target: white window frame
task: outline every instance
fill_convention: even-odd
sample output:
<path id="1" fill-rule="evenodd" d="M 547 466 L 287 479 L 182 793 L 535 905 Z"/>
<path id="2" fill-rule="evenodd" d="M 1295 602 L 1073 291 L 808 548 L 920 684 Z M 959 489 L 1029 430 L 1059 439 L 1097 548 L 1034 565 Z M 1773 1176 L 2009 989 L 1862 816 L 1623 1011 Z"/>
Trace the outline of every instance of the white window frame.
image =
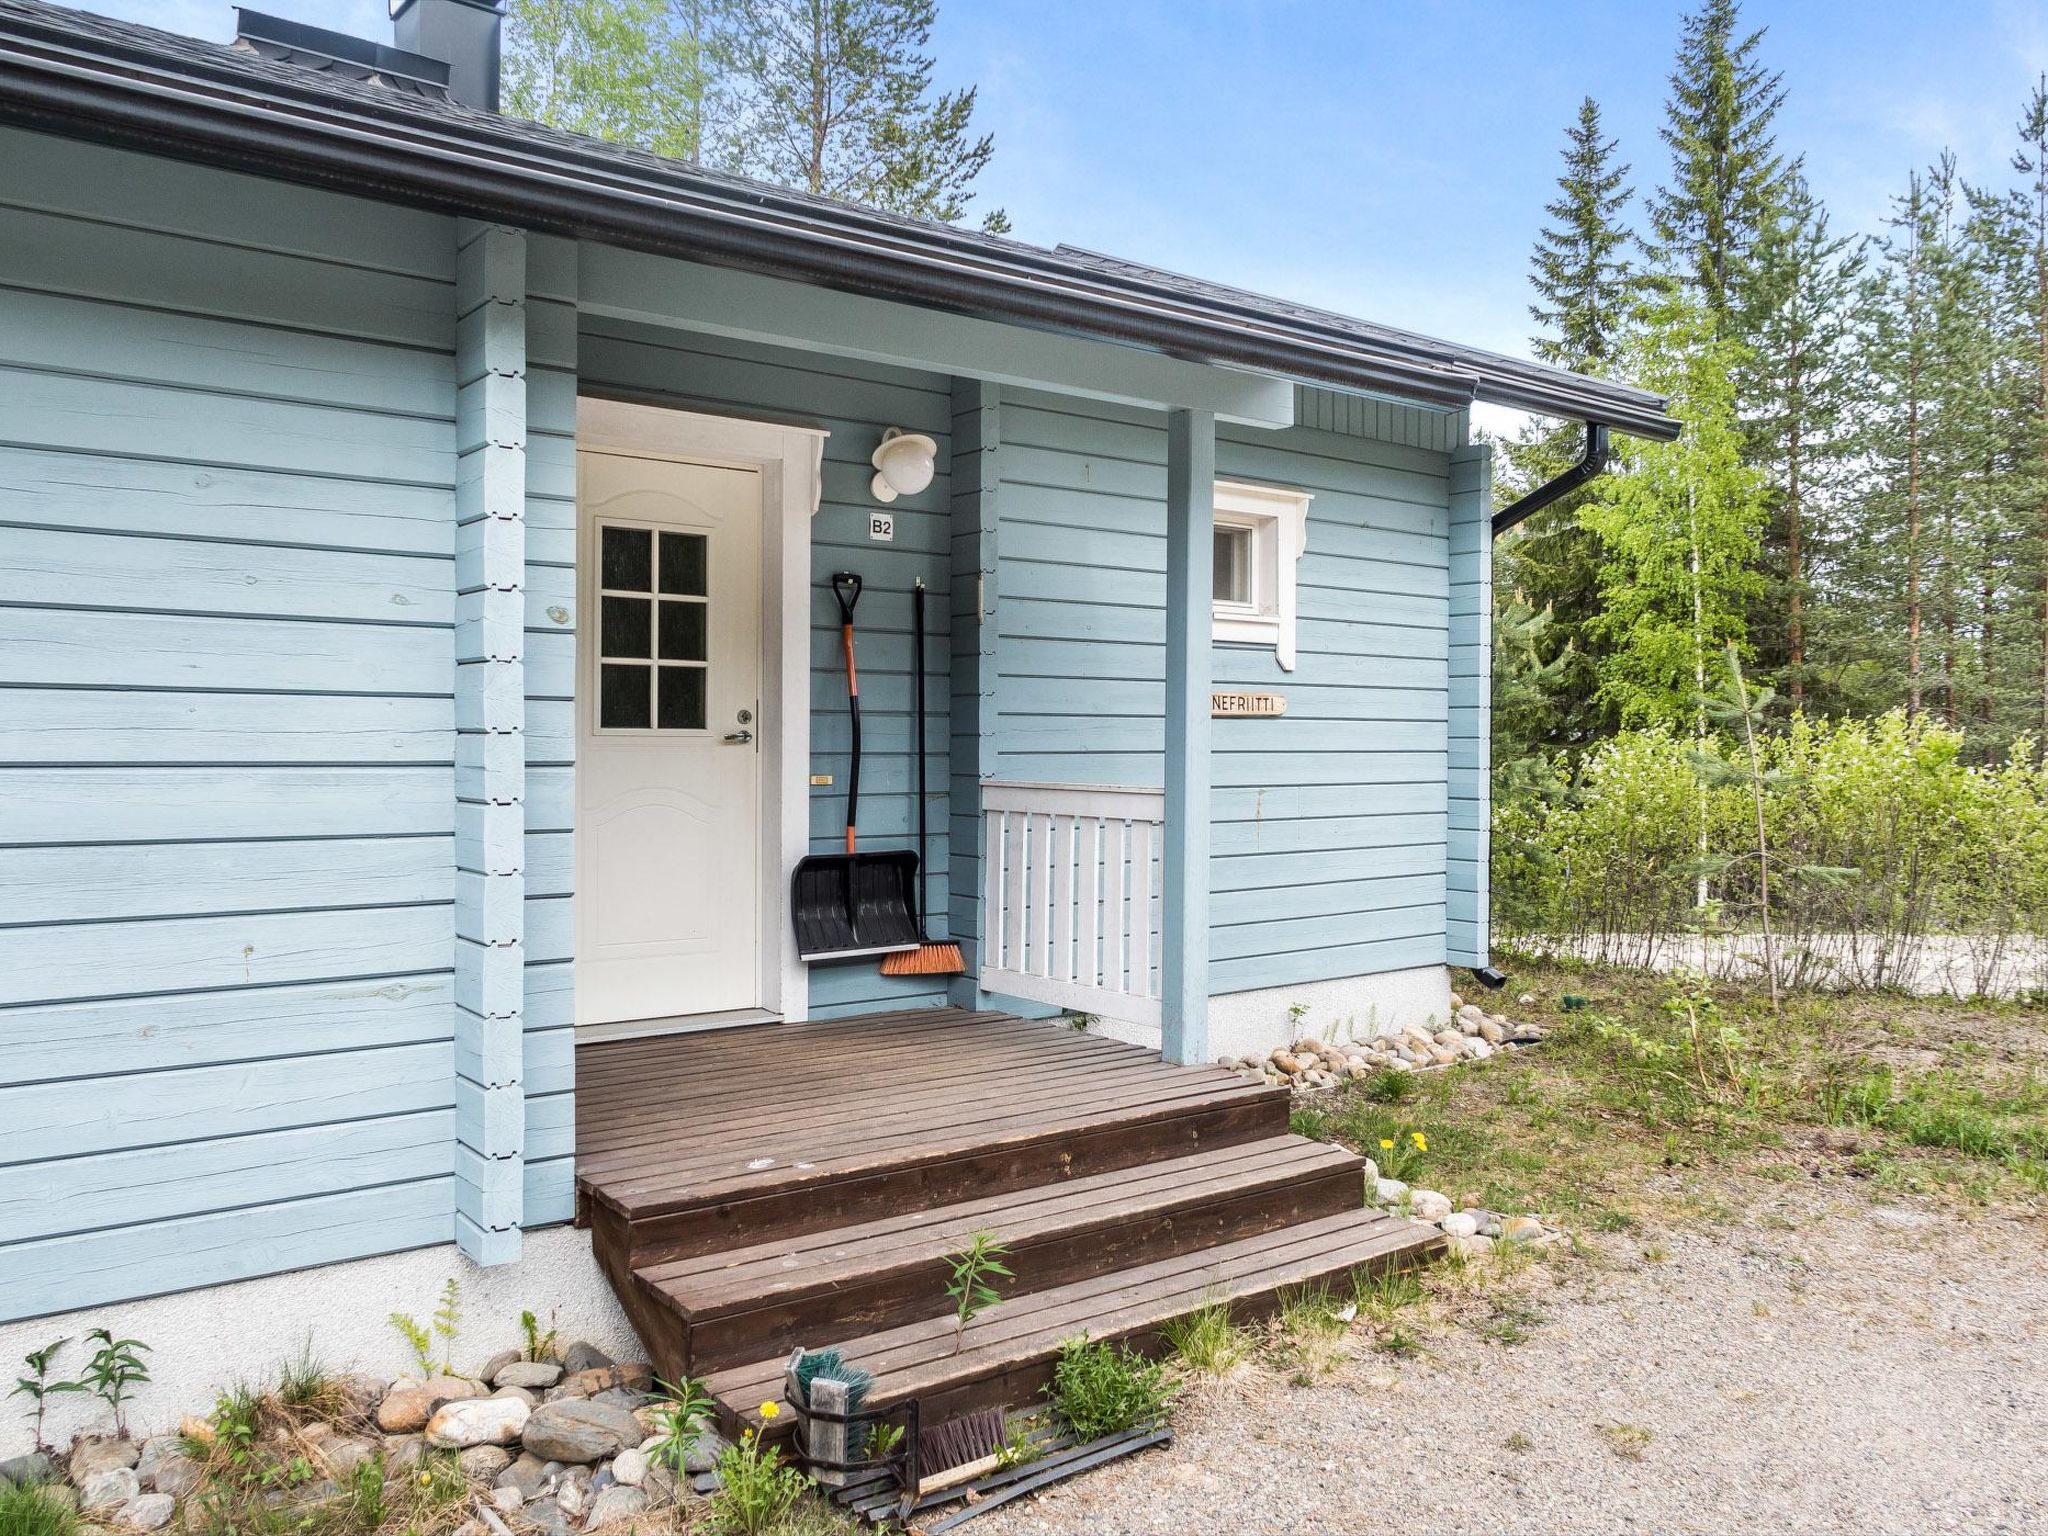
<path id="1" fill-rule="evenodd" d="M 1297 565 L 1305 550 L 1311 493 L 1277 487 L 1218 480 L 1213 487 L 1215 526 L 1245 529 L 1251 533 L 1251 603 L 1214 602 L 1213 637 L 1218 642 L 1270 645 L 1282 670 L 1293 671 L 1296 663 Z"/>

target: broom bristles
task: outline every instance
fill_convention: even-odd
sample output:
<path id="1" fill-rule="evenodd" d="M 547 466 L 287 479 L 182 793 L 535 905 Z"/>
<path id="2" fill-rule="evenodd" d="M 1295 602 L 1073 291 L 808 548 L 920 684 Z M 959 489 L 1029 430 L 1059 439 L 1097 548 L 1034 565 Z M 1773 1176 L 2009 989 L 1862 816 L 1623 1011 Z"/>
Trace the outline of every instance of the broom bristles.
<path id="1" fill-rule="evenodd" d="M 918 1469 L 922 1480 L 988 1456 L 1002 1447 L 1006 1430 L 1006 1411 L 1000 1407 L 974 1412 L 943 1422 L 920 1434 L 918 1444 Z"/>
<path id="2" fill-rule="evenodd" d="M 884 957 L 879 972 L 888 976 L 965 974 L 966 968 L 962 952 L 957 944 L 941 942 L 921 945 L 918 949 L 895 952 Z"/>

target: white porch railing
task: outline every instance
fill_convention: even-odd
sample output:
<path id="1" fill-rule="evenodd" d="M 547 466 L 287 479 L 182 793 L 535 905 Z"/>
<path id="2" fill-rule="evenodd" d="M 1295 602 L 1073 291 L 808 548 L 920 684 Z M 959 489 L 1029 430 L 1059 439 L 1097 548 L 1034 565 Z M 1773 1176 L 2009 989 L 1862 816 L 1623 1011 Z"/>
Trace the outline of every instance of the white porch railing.
<path id="1" fill-rule="evenodd" d="M 1101 1016 L 1157 1025 L 1162 1020 L 1159 927 L 1165 795 L 1162 789 L 990 782 L 982 784 L 984 931 L 980 954 L 980 986 L 987 990 Z"/>

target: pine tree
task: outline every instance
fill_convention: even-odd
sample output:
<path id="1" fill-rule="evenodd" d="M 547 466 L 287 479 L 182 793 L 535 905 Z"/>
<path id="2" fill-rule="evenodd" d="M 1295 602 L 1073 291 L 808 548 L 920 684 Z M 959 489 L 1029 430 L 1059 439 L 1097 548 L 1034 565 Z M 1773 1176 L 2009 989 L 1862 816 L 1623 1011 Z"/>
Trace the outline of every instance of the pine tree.
<path id="1" fill-rule="evenodd" d="M 1525 659 L 1525 671 L 1497 681 L 1497 759 L 1511 759 L 1525 749 L 1582 746 L 1612 722 L 1598 696 L 1597 663 L 1586 625 L 1599 606 L 1598 543 L 1577 521 L 1587 493 L 1580 492 L 1538 512 L 1497 548 L 1496 590 L 1501 593 L 1499 653 Z M 1558 366 L 1598 375 L 1610 369 L 1634 303 L 1630 234 L 1624 222 L 1629 166 L 1616 162 L 1616 141 L 1603 134 L 1598 104 L 1588 96 L 1566 134 L 1563 169 L 1531 259 L 1531 280 L 1538 300 L 1529 311 L 1542 330 L 1531 342 L 1535 355 Z M 1568 424 L 1531 428 L 1507 449 L 1516 478 L 1533 486 L 1564 471 L 1583 450 L 1583 427 Z M 1507 616 L 1516 603 L 1526 610 L 1511 625 Z"/>
<path id="2" fill-rule="evenodd" d="M 935 16 L 934 0 L 748 0 L 732 65 L 744 106 L 717 149 L 719 161 L 729 170 L 914 217 L 954 222 L 966 215 L 973 182 L 993 156 L 993 137 L 971 133 L 976 89 L 933 93 L 934 58 L 926 52 Z M 984 217 L 983 227 L 995 233 L 1008 229 L 1000 209 Z"/>
<path id="3" fill-rule="evenodd" d="M 1745 618 L 1759 585 L 1755 562 L 1766 513 L 1763 477 L 1743 461 L 1743 433 L 1736 409 L 1735 378 L 1743 356 L 1740 344 L 1718 333 L 1705 306 L 1675 290 L 1646 313 L 1644 330 L 1625 358 L 1626 375 L 1667 395 L 1685 430 L 1672 444 L 1624 440 L 1618 469 L 1581 513 L 1581 522 L 1600 539 L 1602 609 L 1589 626 L 1608 648 L 1600 661 L 1601 691 L 1625 725 L 1666 725 L 1703 733 L 1705 687 L 1714 656 L 1745 641 Z"/>
<path id="4" fill-rule="evenodd" d="M 1541 229 L 1531 260 L 1531 280 L 1539 301 L 1528 311 L 1542 329 L 1532 341 L 1534 354 L 1545 362 L 1583 373 L 1604 374 L 1610 366 L 1629 307 L 1632 270 L 1629 254 L 1631 237 L 1621 218 L 1632 193 L 1626 184 L 1630 166 L 1615 163 L 1618 141 L 1604 135 L 1598 103 L 1590 95 L 1582 100 L 1576 122 L 1566 131 L 1565 170 L 1558 180 L 1559 195 L 1544 208 L 1551 222 Z"/>
<path id="5" fill-rule="evenodd" d="M 1717 331 L 1746 315 L 1753 298 L 1758 245 L 1775 220 L 1793 169 L 1777 151 L 1772 125 L 1785 96 L 1781 76 L 1758 62 L 1765 29 L 1756 29 L 1737 39 L 1739 7 L 1735 0 L 1707 0 L 1685 19 L 1661 135 L 1672 154 L 1671 183 L 1649 199 L 1648 216 L 1659 266 L 1673 272 L 1697 297 Z"/>
<path id="6" fill-rule="evenodd" d="M 1784 656 L 1785 692 L 1797 708 L 1807 697 L 1810 608 L 1816 558 L 1824 568 L 1842 533 L 1832 523 L 1849 466 L 1854 407 L 1864 388 L 1854 349 L 1855 306 L 1865 262 L 1853 239 L 1832 235 L 1826 209 L 1813 197 L 1803 178 L 1794 176 L 1781 212 L 1766 232 L 1758 251 L 1753 364 L 1748 373 L 1752 442 L 1773 486 L 1771 545 L 1784 553 L 1782 571 L 1765 585 L 1764 598 L 1749 627 L 1763 653 Z"/>
<path id="7" fill-rule="evenodd" d="M 2009 385 L 2005 398 L 2012 457 L 2003 496 L 2021 550 L 2022 578 L 2031 582 L 2032 635 L 2024 668 L 2032 683 L 2024 713 L 2016 721 L 2048 734 L 2048 75 L 2038 80 L 2016 128 L 2021 143 L 2010 164 L 2029 181 L 2001 197 L 1983 196 L 1980 225 L 1989 265 L 2003 297 L 2005 370 Z"/>

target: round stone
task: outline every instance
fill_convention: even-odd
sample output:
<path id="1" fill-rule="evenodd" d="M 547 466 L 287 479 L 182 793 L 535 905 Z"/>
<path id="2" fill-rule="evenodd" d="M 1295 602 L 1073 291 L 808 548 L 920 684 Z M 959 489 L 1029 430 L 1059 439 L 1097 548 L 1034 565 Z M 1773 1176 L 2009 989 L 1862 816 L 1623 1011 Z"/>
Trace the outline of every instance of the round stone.
<path id="1" fill-rule="evenodd" d="M 611 1465 L 612 1476 L 618 1484 L 638 1487 L 644 1480 L 649 1464 L 647 1456 L 637 1448 L 628 1448 L 620 1452 Z"/>
<path id="2" fill-rule="evenodd" d="M 424 1428 L 433 1411 L 434 1403 L 423 1388 L 412 1387 L 392 1390 L 381 1400 L 376 1413 L 376 1425 L 387 1434 L 409 1434 Z"/>
<path id="3" fill-rule="evenodd" d="M 587 1464 L 612 1456 L 628 1445 L 638 1445 L 645 1431 L 631 1411 L 615 1405 L 582 1400 L 568 1399 L 544 1404 L 525 1421 L 521 1438 L 526 1449 L 544 1458 L 570 1463 Z"/>
<path id="4" fill-rule="evenodd" d="M 1409 1193 L 1411 1213 L 1418 1219 L 1433 1222 L 1441 1221 L 1450 1216 L 1453 1208 L 1449 1197 L 1437 1191 L 1421 1188 L 1412 1188 Z"/>
<path id="5" fill-rule="evenodd" d="M 168 1493 L 153 1492 L 139 1494 L 122 1505 L 115 1516 L 119 1524 L 139 1531 L 154 1531 L 169 1523 L 176 1511 L 176 1500 Z"/>
<path id="6" fill-rule="evenodd" d="M 1455 1211 L 1441 1219 L 1441 1226 L 1447 1236 L 1454 1238 L 1469 1238 L 1477 1235 L 1479 1228 L 1478 1218 L 1471 1211 Z"/>
<path id="7" fill-rule="evenodd" d="M 463 1450 L 456 1461 L 460 1470 L 469 1479 L 490 1484 L 510 1467 L 513 1457 L 501 1444 L 480 1444 Z"/>
<path id="8" fill-rule="evenodd" d="M 554 1386 L 562 1377 L 562 1367 L 553 1361 L 529 1361 L 521 1359 L 506 1364 L 490 1379 L 497 1388 L 511 1387 L 532 1390 L 542 1390 Z"/>
<path id="9" fill-rule="evenodd" d="M 1396 1204 L 1409 1194 L 1409 1186 L 1404 1182 L 1383 1177 L 1375 1179 L 1375 1199 L 1377 1203 L 1384 1205 Z"/>
<path id="10" fill-rule="evenodd" d="M 425 1432 L 428 1443 L 440 1449 L 462 1449 L 483 1445 L 503 1446 L 516 1442 L 527 1425 L 531 1411 L 522 1399 L 515 1397 L 490 1397 L 449 1403 L 438 1410 L 427 1424 Z"/>
<path id="11" fill-rule="evenodd" d="M 131 1467 L 119 1464 L 91 1474 L 79 1482 L 79 1504 L 84 1509 L 109 1509 L 127 1504 L 141 1493 L 140 1480 Z"/>
<path id="12" fill-rule="evenodd" d="M 594 1530 L 641 1515 L 647 1509 L 648 1497 L 640 1488 L 615 1485 L 600 1492 L 591 1503 L 585 1519 L 586 1529 Z"/>
<path id="13" fill-rule="evenodd" d="M 92 1477 L 111 1468 L 138 1468 L 144 1449 L 137 1441 L 124 1438 L 87 1438 L 78 1441 L 70 1456 L 70 1476 L 72 1481 L 82 1487 Z"/>

